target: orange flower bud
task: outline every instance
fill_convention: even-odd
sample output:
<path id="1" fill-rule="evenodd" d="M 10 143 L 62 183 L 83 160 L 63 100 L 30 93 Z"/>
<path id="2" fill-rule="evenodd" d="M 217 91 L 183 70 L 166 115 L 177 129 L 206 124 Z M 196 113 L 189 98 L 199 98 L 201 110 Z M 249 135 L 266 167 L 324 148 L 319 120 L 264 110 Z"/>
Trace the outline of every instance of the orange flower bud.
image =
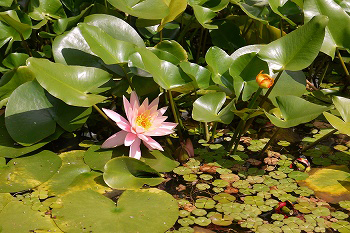
<path id="1" fill-rule="evenodd" d="M 256 81 L 258 84 L 260 88 L 269 88 L 273 85 L 274 81 L 274 80 L 270 75 L 266 74 L 262 74 L 263 70 L 256 76 Z"/>

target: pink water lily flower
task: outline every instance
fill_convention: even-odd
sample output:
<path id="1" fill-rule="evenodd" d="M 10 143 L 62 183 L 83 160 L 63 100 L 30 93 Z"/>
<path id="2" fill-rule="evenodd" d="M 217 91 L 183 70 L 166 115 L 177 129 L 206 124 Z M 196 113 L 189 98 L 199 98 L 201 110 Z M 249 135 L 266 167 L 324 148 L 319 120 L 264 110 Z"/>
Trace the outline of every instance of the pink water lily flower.
<path id="1" fill-rule="evenodd" d="M 163 115 L 168 107 L 164 107 L 157 110 L 159 101 L 159 96 L 150 103 L 150 105 L 147 97 L 140 106 L 137 94 L 133 91 L 130 98 L 130 102 L 123 96 L 124 107 L 127 119 L 126 119 L 114 111 L 107 109 L 102 109 L 108 117 L 114 121 L 118 126 L 122 130 L 108 138 L 101 146 L 103 148 L 113 148 L 121 145 L 130 146 L 129 157 L 140 159 L 141 155 L 140 145 L 141 141 L 148 149 L 153 150 L 155 149 L 163 151 L 162 146 L 150 136 L 162 136 L 170 134 L 174 132 L 174 128 L 178 125 L 176 123 L 168 122 L 164 122 L 168 117 Z"/>

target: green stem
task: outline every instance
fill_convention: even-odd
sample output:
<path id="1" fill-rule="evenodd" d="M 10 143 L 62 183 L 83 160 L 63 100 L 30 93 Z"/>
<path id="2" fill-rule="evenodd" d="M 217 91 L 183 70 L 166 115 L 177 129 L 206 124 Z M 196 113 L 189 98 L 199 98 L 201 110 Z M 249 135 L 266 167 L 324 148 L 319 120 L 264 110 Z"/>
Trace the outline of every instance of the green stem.
<path id="1" fill-rule="evenodd" d="M 208 142 L 210 139 L 209 131 L 207 122 L 204 122 L 205 136 L 206 141 Z"/>
<path id="2" fill-rule="evenodd" d="M 267 99 L 269 95 L 275 86 L 281 75 L 283 71 L 282 69 L 277 75 L 274 81 L 273 87 L 272 85 L 268 90 L 259 104 L 260 107 L 262 107 L 262 106 Z"/>
<path id="3" fill-rule="evenodd" d="M 346 84 L 343 90 L 346 90 L 350 83 L 350 75 L 348 70 L 343 59 L 342 58 L 342 57 L 337 47 L 336 52 L 338 57 L 344 70 L 346 74 Z"/>
<path id="4" fill-rule="evenodd" d="M 175 122 L 179 125 L 177 125 L 178 131 L 179 132 L 177 132 L 181 141 L 183 141 L 182 129 L 181 126 L 177 112 L 171 91 L 172 90 L 167 90 L 169 98 L 170 105 L 171 107 Z"/>
<path id="5" fill-rule="evenodd" d="M 216 134 L 216 130 L 217 128 L 218 122 L 214 122 L 213 124 L 212 131 L 212 135 L 210 141 L 213 142 L 214 142 L 214 138 Z"/>
<path id="6" fill-rule="evenodd" d="M 98 105 L 93 105 L 93 106 L 98 113 L 112 125 L 115 129 L 119 129 L 115 123 L 116 122 L 114 122 L 111 120 L 110 119 L 101 109 L 96 106 Z"/>
<path id="7" fill-rule="evenodd" d="M 258 158 L 261 158 L 262 156 L 265 152 L 269 146 L 274 140 L 279 133 L 281 128 L 278 128 L 276 131 L 264 147 L 261 151 L 258 156 Z"/>
<path id="8" fill-rule="evenodd" d="M 229 146 L 230 150 L 230 154 L 235 153 L 237 149 L 239 144 L 240 138 L 244 131 L 244 126 L 247 120 L 248 118 L 249 120 L 250 113 L 245 120 L 241 119 L 231 139 Z M 253 109 L 257 107 L 257 103 L 256 101 L 262 90 L 262 88 L 259 88 L 255 93 L 248 105 L 247 107 L 250 109 Z M 232 148 L 233 146 L 234 144 L 234 148 Z"/>
<path id="9" fill-rule="evenodd" d="M 234 150 L 233 146 L 235 145 L 233 144 L 237 144 L 240 142 L 236 142 L 237 140 L 236 141 L 237 136 L 242 129 L 242 128 L 244 125 L 245 122 L 242 118 L 238 124 L 237 128 L 236 128 L 229 144 L 228 149 L 230 150 L 230 154 L 232 154 Z"/>
<path id="10" fill-rule="evenodd" d="M 312 143 L 307 146 L 300 151 L 301 152 L 307 151 L 309 149 L 313 147 L 319 143 L 321 141 L 327 138 L 332 135 L 339 130 L 335 129 L 330 132 L 326 134 Z"/>
<path id="11" fill-rule="evenodd" d="M 163 40 L 163 31 L 162 29 L 159 33 L 160 38 L 160 42 L 164 41 Z"/>

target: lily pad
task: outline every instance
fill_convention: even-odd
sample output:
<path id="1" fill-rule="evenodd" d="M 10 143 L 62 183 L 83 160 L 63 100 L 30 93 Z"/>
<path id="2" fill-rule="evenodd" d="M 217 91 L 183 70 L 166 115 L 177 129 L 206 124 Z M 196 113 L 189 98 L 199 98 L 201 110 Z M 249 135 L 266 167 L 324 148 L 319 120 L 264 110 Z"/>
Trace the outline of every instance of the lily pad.
<path id="1" fill-rule="evenodd" d="M 305 185 L 311 189 L 315 191 L 315 195 L 323 199 L 328 202 L 336 203 L 342 200 L 350 200 L 350 184 L 349 179 L 350 175 L 350 171 L 348 167 L 343 165 L 333 165 L 328 167 L 322 168 L 315 168 L 310 172 L 310 176 L 299 184 Z"/>
<path id="2" fill-rule="evenodd" d="M 22 202 L 18 201 L 12 201 L 6 205 L 0 213 L 0 230 L 3 232 L 37 232 L 41 231 L 50 232 L 58 232 L 58 233 L 62 232 L 56 225 L 52 219 L 43 216 L 39 211 L 32 210 L 32 206 L 26 205 Z"/>
<path id="3" fill-rule="evenodd" d="M 153 169 L 149 166 L 141 161 L 133 158 L 127 157 L 120 157 L 109 160 L 105 166 L 105 171 L 103 177 L 107 185 L 113 188 L 120 189 L 128 189 L 141 188 L 145 184 L 152 186 L 160 184 L 164 180 L 157 171 Z"/>
<path id="4" fill-rule="evenodd" d="M 62 165 L 61 167 L 52 178 L 38 187 L 39 190 L 45 190 L 49 192 L 50 196 L 65 192 L 69 186 L 74 180 L 78 176 L 83 173 L 90 172 L 89 166 L 84 163 L 83 158 L 85 151 L 78 150 L 76 151 L 71 151 L 60 154 L 60 158 L 62 159 Z"/>
<path id="5" fill-rule="evenodd" d="M 100 232 L 116 232 L 133 233 L 137 232 L 142 233 L 156 232 L 163 233 L 176 222 L 178 215 L 178 208 L 176 200 L 169 194 L 161 190 L 153 189 L 128 190 L 123 193 L 118 200 L 117 207 L 113 201 L 93 191 L 89 190 L 73 192 L 61 198 L 62 208 L 53 209 L 52 215 L 56 217 L 54 221 L 64 232 L 81 232 L 85 231 Z"/>
<path id="6" fill-rule="evenodd" d="M 37 186 L 51 178 L 57 171 L 60 167 L 62 162 L 60 158 L 54 153 L 49 151 L 43 151 L 39 153 L 28 157 L 26 157 L 13 159 L 8 162 L 6 166 L 0 167 L 0 192 L 16 192 L 36 187 Z"/>

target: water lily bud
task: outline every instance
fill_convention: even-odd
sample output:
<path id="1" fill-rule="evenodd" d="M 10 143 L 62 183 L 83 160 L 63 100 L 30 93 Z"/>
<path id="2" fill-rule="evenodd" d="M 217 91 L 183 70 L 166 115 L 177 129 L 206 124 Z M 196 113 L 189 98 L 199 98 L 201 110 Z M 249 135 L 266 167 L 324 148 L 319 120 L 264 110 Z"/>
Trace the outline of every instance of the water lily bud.
<path id="1" fill-rule="evenodd" d="M 274 80 L 270 75 L 266 74 L 262 74 L 263 70 L 256 76 L 256 81 L 258 84 L 260 88 L 269 88 L 273 85 L 274 81 Z"/>

